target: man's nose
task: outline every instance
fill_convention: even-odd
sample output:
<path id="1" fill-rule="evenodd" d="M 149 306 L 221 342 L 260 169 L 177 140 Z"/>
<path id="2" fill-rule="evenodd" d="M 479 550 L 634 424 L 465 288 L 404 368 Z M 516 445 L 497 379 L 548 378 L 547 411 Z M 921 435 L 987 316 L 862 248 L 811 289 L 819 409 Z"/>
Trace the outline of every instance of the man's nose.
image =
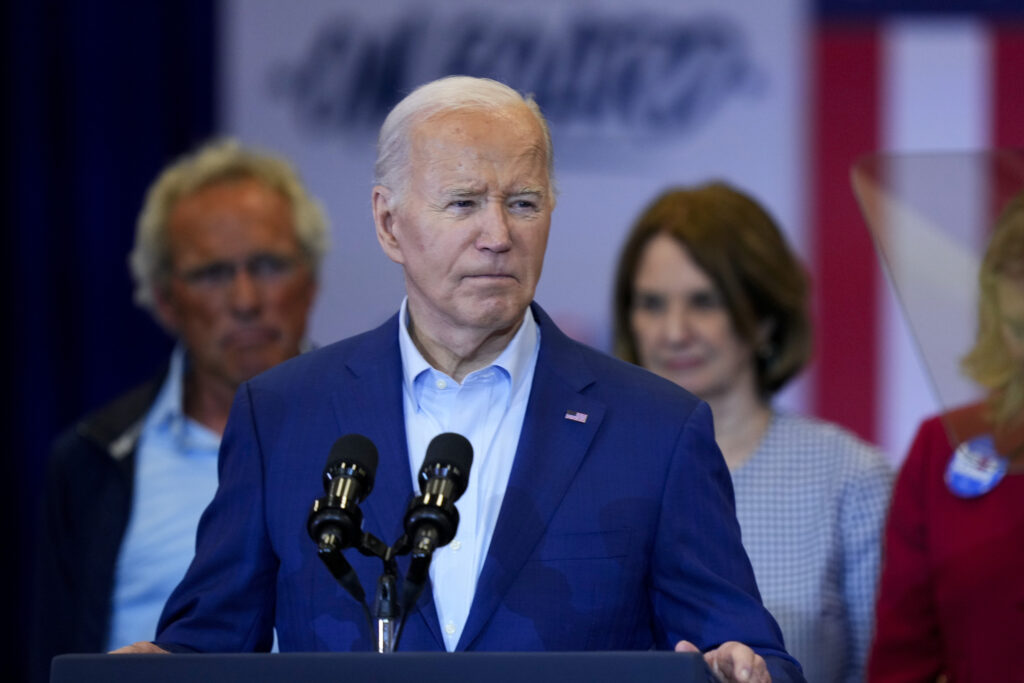
<path id="1" fill-rule="evenodd" d="M 238 268 L 229 287 L 229 304 L 234 315 L 242 317 L 251 317 L 259 313 L 261 298 L 260 285 L 247 268 Z"/>
<path id="2" fill-rule="evenodd" d="M 503 202 L 489 202 L 482 213 L 480 230 L 476 243 L 479 249 L 497 252 L 503 252 L 511 249 L 511 234 L 509 226 L 509 217 Z"/>

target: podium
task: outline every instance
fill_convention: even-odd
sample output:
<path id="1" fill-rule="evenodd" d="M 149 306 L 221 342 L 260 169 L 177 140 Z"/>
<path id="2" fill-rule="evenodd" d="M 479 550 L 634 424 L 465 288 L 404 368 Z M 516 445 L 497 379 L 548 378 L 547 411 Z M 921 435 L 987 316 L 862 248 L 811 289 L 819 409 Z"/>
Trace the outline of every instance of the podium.
<path id="1" fill-rule="evenodd" d="M 623 681 L 644 681 L 648 683 L 704 683 L 713 680 L 699 653 L 641 652 L 508 653 L 328 653 L 119 655 L 97 654 L 71 654 L 54 657 L 51 668 L 50 683 L 143 683 L 178 683 L 182 681 L 214 681 L 218 683 L 294 683 L 317 680 L 343 680 L 347 683 L 471 683 L 564 683 L 575 681 L 594 683 L 619 683 Z"/>

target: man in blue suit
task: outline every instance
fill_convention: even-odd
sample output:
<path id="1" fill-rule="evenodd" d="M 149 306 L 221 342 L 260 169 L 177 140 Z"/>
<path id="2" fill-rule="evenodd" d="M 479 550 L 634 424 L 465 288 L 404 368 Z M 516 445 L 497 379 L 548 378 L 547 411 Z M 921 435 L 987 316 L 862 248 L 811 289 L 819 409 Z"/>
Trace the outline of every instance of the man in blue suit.
<path id="1" fill-rule="evenodd" d="M 310 504 L 320 493 L 323 462 L 337 436 L 356 432 L 374 441 L 381 455 L 373 494 L 363 504 L 365 530 L 385 540 L 397 539 L 427 443 L 439 432 L 466 434 L 475 453 L 469 484 L 458 505 L 462 519 L 453 543 L 435 552 L 430 583 L 409 616 L 400 640 L 402 650 L 701 650 L 718 680 L 732 681 L 803 680 L 769 613 L 762 607 L 736 522 L 729 474 L 714 441 L 709 408 L 677 386 L 568 339 L 533 300 L 555 202 L 549 129 L 535 104 L 498 82 L 453 76 L 420 87 L 395 107 L 381 129 L 372 202 L 377 235 L 385 254 L 403 267 L 407 295 L 398 314 L 379 328 L 295 359 L 243 385 L 236 397 L 220 454 L 220 486 L 199 527 L 196 560 L 165 607 L 155 644 L 139 643 L 124 651 L 258 651 L 270 649 L 275 628 L 281 651 L 371 650 L 363 608 L 339 587 L 320 561 L 304 527 Z M 349 560 L 364 586 L 373 586 L 381 568 L 379 560 L 350 553 Z"/>

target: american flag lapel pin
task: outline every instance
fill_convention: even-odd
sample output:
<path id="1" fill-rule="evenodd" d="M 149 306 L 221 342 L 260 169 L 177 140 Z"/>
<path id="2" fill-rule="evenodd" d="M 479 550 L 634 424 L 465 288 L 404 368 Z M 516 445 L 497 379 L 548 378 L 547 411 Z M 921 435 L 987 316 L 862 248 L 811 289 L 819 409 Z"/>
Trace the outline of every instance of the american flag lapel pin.
<path id="1" fill-rule="evenodd" d="M 565 414 L 565 419 L 581 423 L 586 423 L 589 414 L 573 410 L 567 410 Z"/>

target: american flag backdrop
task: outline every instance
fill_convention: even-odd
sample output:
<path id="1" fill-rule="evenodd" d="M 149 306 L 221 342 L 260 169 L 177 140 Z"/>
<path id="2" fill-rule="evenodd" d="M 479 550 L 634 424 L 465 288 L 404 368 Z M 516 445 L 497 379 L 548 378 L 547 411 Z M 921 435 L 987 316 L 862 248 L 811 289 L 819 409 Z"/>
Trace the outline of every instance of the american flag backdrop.
<path id="1" fill-rule="evenodd" d="M 941 408 L 883 273 L 851 187 L 850 166 L 866 153 L 981 150 L 997 146 L 1024 146 L 1024 3 L 807 0 L 639 0 L 634 3 L 524 0 L 514 6 L 467 0 L 352 2 L 308 0 L 300 13 L 269 0 L 225 0 L 221 15 L 221 128 L 229 133 L 292 157 L 328 208 L 335 237 L 312 326 L 316 342 L 327 342 L 365 329 L 394 312 L 402 292 L 399 272 L 381 256 L 372 234 L 368 202 L 375 130 L 392 102 L 419 83 L 452 72 L 495 77 L 535 95 L 552 122 L 561 190 L 538 299 L 570 334 L 599 348 L 609 348 L 611 274 L 624 232 L 640 208 L 665 186 L 722 177 L 748 190 L 772 210 L 812 272 L 817 350 L 813 366 L 780 400 L 781 406 L 831 419 L 880 444 L 894 463 L 900 461 L 919 420 Z"/>
<path id="2" fill-rule="evenodd" d="M 894 460 L 901 459 L 921 417 L 941 408 L 888 281 L 884 278 L 850 187 L 849 168 L 858 157 L 873 149 L 894 152 L 951 151 L 1024 146 L 1024 21 L 994 11 L 1009 8 L 1010 3 L 990 3 L 993 14 L 920 12 L 897 14 L 819 17 L 814 26 L 811 113 L 811 193 L 808 198 L 815 283 L 817 344 L 810 407 L 818 415 L 846 424 L 867 438 L 882 445 Z"/>

